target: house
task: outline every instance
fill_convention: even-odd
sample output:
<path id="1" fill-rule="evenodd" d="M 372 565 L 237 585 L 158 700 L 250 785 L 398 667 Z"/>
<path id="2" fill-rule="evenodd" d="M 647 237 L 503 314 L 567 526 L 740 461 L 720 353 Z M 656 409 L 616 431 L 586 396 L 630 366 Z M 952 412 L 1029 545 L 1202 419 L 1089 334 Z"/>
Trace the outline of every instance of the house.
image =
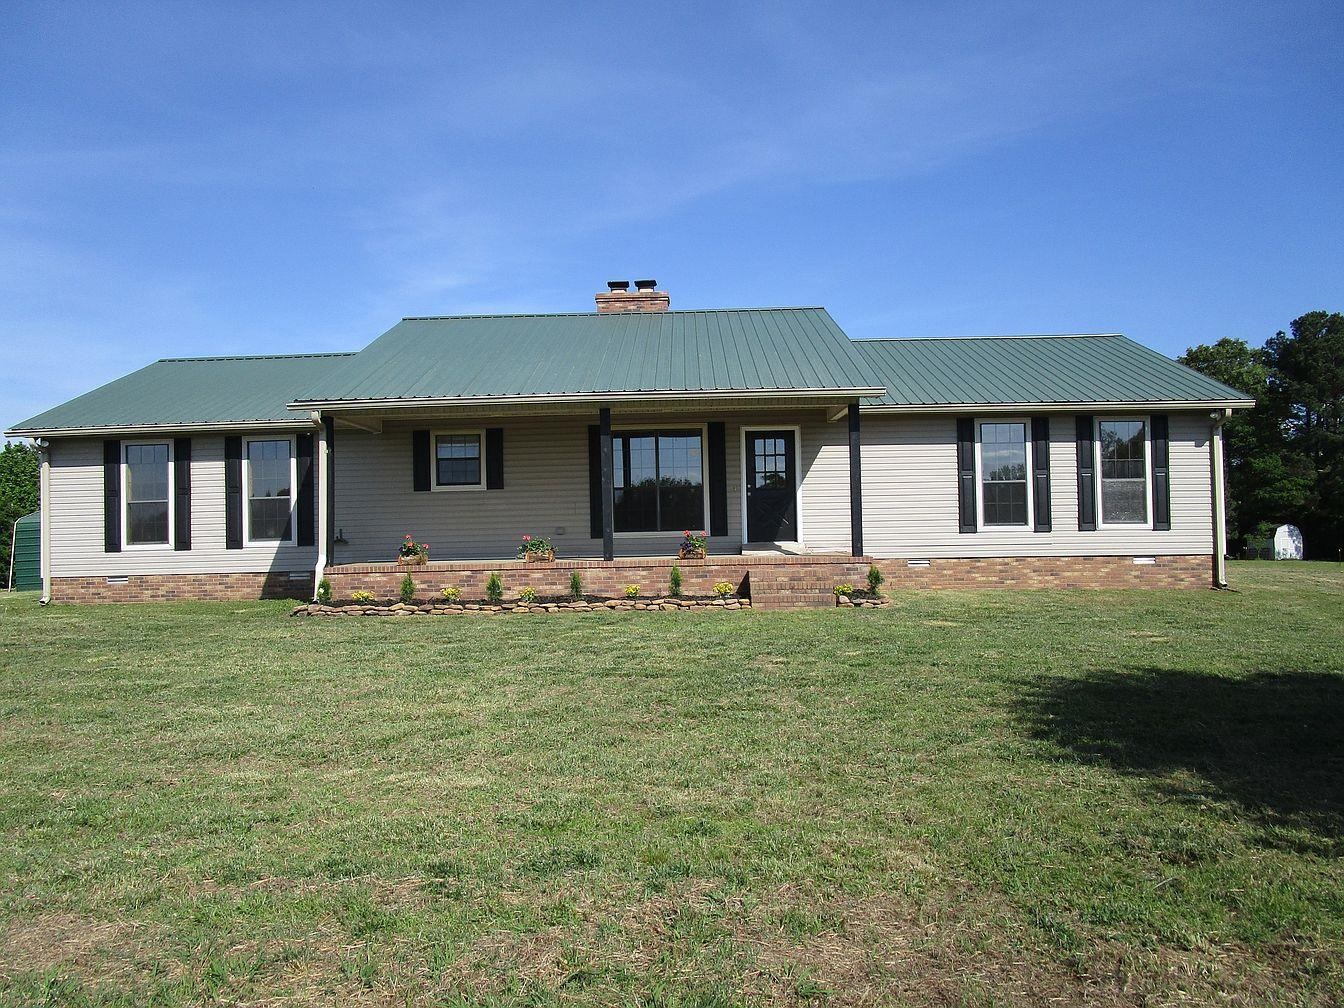
<path id="1" fill-rule="evenodd" d="M 593 590 L 664 581 L 684 529 L 708 531 L 710 557 L 681 564 L 690 590 L 728 579 L 779 605 L 827 601 L 836 582 L 861 580 L 871 562 L 885 570 L 892 585 L 1219 585 L 1224 582 L 1221 425 L 1232 410 L 1253 405 L 1244 395 L 1118 335 L 851 340 L 822 307 L 671 311 L 669 294 L 641 281 L 610 283 L 591 313 L 405 318 L 358 353 L 164 359 L 14 426 L 7 434 L 38 439 L 41 449 L 44 597 L 60 601 L 309 596 L 322 576 L 343 590 L 396 591 L 396 550 L 406 533 L 430 544 L 432 562 L 415 573 L 427 588 L 481 583 L 491 570 L 558 593 L 576 568 Z M 507 567 L 524 533 L 551 538 L 559 558 L 554 564 Z"/>

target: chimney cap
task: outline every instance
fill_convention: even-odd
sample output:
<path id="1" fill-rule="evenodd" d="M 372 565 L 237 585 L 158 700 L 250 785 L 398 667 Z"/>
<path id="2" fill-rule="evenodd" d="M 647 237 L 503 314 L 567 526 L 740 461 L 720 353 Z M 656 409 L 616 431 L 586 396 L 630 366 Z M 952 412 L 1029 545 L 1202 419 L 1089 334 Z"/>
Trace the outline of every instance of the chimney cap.
<path id="1" fill-rule="evenodd" d="M 635 285 L 638 290 L 645 291 L 653 291 L 656 287 L 656 280 L 652 279 L 640 279 L 635 281 Z"/>
<path id="2" fill-rule="evenodd" d="M 606 283 L 610 291 L 628 291 L 630 287 L 630 282 L 627 280 L 611 280 Z"/>

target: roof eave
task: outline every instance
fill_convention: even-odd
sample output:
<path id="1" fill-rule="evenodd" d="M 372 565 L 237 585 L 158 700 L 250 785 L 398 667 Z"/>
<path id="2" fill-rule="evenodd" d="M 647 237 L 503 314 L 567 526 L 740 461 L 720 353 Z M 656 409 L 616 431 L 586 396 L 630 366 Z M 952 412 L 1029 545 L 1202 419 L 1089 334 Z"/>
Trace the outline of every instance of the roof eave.
<path id="1" fill-rule="evenodd" d="M 863 398 L 884 395 L 887 389 L 878 387 L 839 388 L 759 389 L 652 391 L 594 392 L 552 395 L 499 395 L 464 397 L 407 397 L 403 398 L 299 400 L 287 404 L 287 408 L 299 410 L 389 409 L 452 406 L 509 405 L 540 403 L 595 403 L 638 401 L 674 401 L 687 399 L 792 398 L 833 397 L 839 399 Z"/>
<path id="2" fill-rule="evenodd" d="M 113 434 L 152 434 L 182 432 L 219 431 L 260 428 L 269 429 L 302 429 L 313 426 L 311 419 L 286 419 L 221 421 L 217 422 L 97 425 L 73 427 L 28 428 L 20 427 L 6 430 L 3 436 L 28 438 L 49 437 L 71 437 Z"/>
<path id="3" fill-rule="evenodd" d="M 1210 400 L 1116 401 L 1074 402 L 1045 403 L 1041 402 L 929 404 L 861 404 L 861 412 L 890 413 L 998 413 L 1032 411 L 1039 412 L 1073 412 L 1081 410 L 1166 410 L 1233 409 L 1250 409 L 1257 403 L 1253 399 L 1235 400 Z"/>

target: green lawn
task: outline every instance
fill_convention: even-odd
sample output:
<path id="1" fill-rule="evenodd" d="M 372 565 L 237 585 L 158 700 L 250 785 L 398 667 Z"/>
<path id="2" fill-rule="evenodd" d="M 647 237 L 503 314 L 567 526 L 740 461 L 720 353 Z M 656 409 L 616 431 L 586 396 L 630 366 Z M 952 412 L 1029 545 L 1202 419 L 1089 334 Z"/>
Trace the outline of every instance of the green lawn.
<path id="1" fill-rule="evenodd" d="M 689 1006 L 773 1004 L 1338 1004 L 1344 994 L 1344 571 L 1339 564 L 1234 564 L 1236 591 L 900 593 L 888 610 L 340 620 L 290 619 L 283 603 L 38 608 L 30 595 L 0 600 L 0 1004 L 583 1004 Z"/>

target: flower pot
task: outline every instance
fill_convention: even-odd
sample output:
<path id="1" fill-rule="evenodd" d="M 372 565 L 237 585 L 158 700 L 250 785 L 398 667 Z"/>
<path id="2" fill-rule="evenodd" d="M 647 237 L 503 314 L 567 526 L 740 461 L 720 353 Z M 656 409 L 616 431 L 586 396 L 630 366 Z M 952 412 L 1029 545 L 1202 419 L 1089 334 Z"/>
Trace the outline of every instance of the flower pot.
<path id="1" fill-rule="evenodd" d="M 417 553 L 409 556 L 399 556 L 397 562 L 401 565 L 411 566 L 418 565 L 424 565 L 427 561 L 427 553 Z"/>
<path id="2" fill-rule="evenodd" d="M 553 551 L 528 551 L 524 553 L 524 558 L 526 562 L 530 563 L 551 562 L 555 560 L 555 555 Z"/>
<path id="3" fill-rule="evenodd" d="M 701 548 L 688 547 L 684 546 L 679 548 L 678 555 L 681 560 L 705 559 L 706 555 L 706 550 Z"/>

